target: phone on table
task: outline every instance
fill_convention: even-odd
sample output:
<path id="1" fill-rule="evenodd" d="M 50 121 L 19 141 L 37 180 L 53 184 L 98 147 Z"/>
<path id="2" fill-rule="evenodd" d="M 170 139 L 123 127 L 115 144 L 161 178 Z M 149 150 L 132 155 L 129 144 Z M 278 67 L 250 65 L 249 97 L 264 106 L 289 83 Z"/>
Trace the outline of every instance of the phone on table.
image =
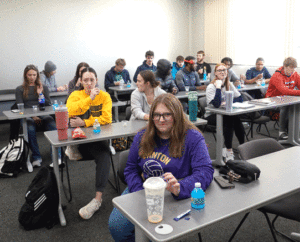
<path id="1" fill-rule="evenodd" d="M 220 187 L 224 189 L 229 188 L 235 188 L 235 186 L 232 182 L 231 184 L 228 179 L 230 179 L 226 176 L 215 176 L 214 179 L 219 185 Z"/>

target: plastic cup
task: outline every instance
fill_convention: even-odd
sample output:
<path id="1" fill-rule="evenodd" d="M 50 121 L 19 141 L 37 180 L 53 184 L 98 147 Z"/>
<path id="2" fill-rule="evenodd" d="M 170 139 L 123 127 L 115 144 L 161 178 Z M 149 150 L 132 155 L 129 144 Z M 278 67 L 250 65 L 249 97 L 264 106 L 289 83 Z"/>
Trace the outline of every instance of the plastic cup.
<path id="1" fill-rule="evenodd" d="M 233 105 L 232 107 L 233 103 L 233 98 L 234 94 L 233 91 L 225 91 L 226 108 L 226 111 L 232 111 L 233 109 Z"/>
<path id="2" fill-rule="evenodd" d="M 38 108 L 38 106 L 37 105 L 33 105 L 32 108 L 34 112 L 37 112 Z"/>
<path id="3" fill-rule="evenodd" d="M 58 139 L 60 140 L 64 140 L 68 139 L 68 122 L 69 118 L 68 111 L 67 107 L 59 107 L 55 109 L 55 113 L 56 125 L 58 133 Z"/>
<path id="4" fill-rule="evenodd" d="M 191 88 L 189 86 L 185 86 L 186 93 L 187 92 L 189 92 L 189 88 Z"/>
<path id="5" fill-rule="evenodd" d="M 158 177 L 150 177 L 144 182 L 143 186 L 145 189 L 145 193 L 147 208 L 148 221 L 151 223 L 158 223 L 162 221 L 163 219 L 164 196 L 164 194 L 166 185 L 165 181 L 162 178 Z"/>
<path id="6" fill-rule="evenodd" d="M 17 103 L 18 111 L 19 109 L 19 114 L 24 114 L 24 103 L 19 103 L 18 105 Z"/>

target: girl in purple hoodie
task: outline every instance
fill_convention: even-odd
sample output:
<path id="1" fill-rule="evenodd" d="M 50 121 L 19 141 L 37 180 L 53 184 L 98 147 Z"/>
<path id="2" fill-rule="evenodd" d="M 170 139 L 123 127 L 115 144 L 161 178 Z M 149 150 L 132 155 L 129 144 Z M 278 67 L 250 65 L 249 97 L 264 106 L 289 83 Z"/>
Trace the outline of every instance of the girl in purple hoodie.
<path id="1" fill-rule="evenodd" d="M 212 181 L 214 172 L 211 161 L 205 142 L 204 138 L 200 132 L 188 119 L 184 112 L 180 102 L 173 94 L 162 94 L 156 98 L 151 106 L 149 116 L 149 123 L 146 128 L 138 133 L 135 137 L 129 153 L 128 159 L 124 173 L 128 186 L 123 193 L 124 194 L 135 192 L 143 189 L 143 183 L 148 177 L 155 176 L 162 176 L 167 183 L 166 189 L 171 193 L 176 200 L 189 198 L 196 182 L 200 182 L 202 189 L 206 190 Z M 113 238 L 117 241 L 134 241 L 134 225 L 115 208 L 114 208 L 109 220 L 109 227 Z"/>

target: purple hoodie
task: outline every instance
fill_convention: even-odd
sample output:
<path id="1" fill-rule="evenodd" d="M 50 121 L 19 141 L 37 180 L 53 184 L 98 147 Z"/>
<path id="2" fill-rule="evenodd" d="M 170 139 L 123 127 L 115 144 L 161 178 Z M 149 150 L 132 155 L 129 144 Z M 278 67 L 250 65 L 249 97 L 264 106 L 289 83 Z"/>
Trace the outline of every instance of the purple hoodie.
<path id="1" fill-rule="evenodd" d="M 200 182 L 203 190 L 206 190 L 213 178 L 214 171 L 204 138 L 199 131 L 191 129 L 187 131 L 184 144 L 185 148 L 182 157 L 176 158 L 169 156 L 169 139 L 165 140 L 158 137 L 156 139 L 156 146 L 153 153 L 145 159 L 143 159 L 138 155 L 141 139 L 145 131 L 145 130 L 139 132 L 134 138 L 130 151 L 124 173 L 126 182 L 127 182 L 130 192 L 135 192 L 143 189 L 143 181 L 141 174 L 143 173 L 145 179 L 152 176 L 159 176 L 166 172 L 170 172 L 179 180 L 180 186 L 180 191 L 179 196 L 172 196 L 176 199 L 182 199 L 189 198 L 196 182 Z"/>

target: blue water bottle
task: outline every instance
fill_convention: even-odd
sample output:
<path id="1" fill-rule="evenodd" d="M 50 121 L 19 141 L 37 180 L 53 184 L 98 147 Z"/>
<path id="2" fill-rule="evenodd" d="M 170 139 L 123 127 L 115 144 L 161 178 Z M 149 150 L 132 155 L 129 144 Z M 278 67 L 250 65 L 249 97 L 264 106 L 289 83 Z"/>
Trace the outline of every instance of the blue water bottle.
<path id="1" fill-rule="evenodd" d="M 203 80 L 206 81 L 207 80 L 207 76 L 206 67 L 204 66 Z"/>
<path id="2" fill-rule="evenodd" d="M 262 79 L 261 84 L 262 87 L 266 86 L 265 85 L 265 79 Z"/>
<path id="3" fill-rule="evenodd" d="M 198 183 L 195 183 L 195 187 L 191 193 L 191 206 L 193 209 L 200 210 L 204 208 L 205 206 L 205 193 L 202 189 L 201 187 L 201 183 L 200 182 L 196 182 Z"/>
<path id="4" fill-rule="evenodd" d="M 55 111 L 55 109 L 59 107 L 57 100 L 54 100 L 54 102 L 52 106 L 54 111 Z"/>
<path id="5" fill-rule="evenodd" d="M 100 123 L 99 125 L 98 119 L 95 119 L 95 121 L 93 125 L 93 131 L 95 134 L 99 134 L 101 130 Z"/>
<path id="6" fill-rule="evenodd" d="M 190 121 L 195 121 L 197 120 L 198 104 L 198 100 L 197 102 L 198 97 L 197 92 L 193 91 L 188 93 L 189 111 L 189 117 Z"/>

